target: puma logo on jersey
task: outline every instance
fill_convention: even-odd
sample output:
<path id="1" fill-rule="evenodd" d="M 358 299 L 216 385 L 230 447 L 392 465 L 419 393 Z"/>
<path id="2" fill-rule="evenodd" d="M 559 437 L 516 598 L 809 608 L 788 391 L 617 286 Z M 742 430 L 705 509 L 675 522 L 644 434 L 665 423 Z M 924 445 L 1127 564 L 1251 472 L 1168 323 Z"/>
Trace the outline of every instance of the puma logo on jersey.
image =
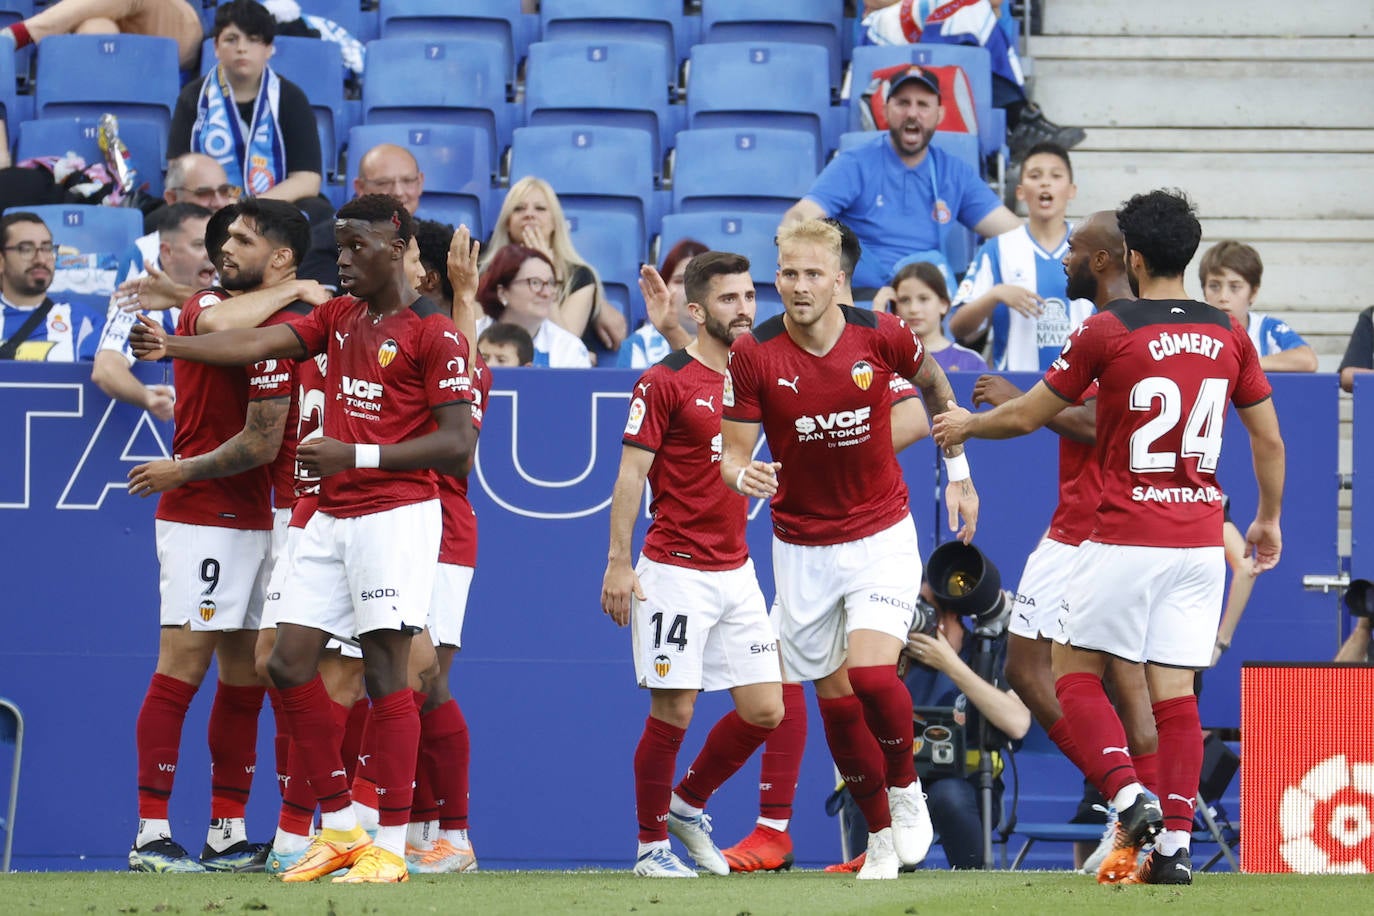
<path id="1" fill-rule="evenodd" d="M 333 333 L 341 350 L 344 347 L 346 340 L 350 335 L 351 332 L 341 333 L 337 330 Z"/>
<path id="2" fill-rule="evenodd" d="M 361 754 L 357 757 L 359 765 L 366 766 L 368 761 L 372 755 L 370 754 Z"/>
<path id="3" fill-rule="evenodd" d="M 1195 798 L 1188 798 L 1175 793 L 1169 793 L 1167 797 L 1168 799 L 1175 800 L 1185 803 L 1191 808 L 1195 805 Z"/>
<path id="4" fill-rule="evenodd" d="M 706 399 L 696 398 L 696 405 L 706 407 L 710 412 L 714 412 L 714 394 L 710 398 Z"/>
<path id="5" fill-rule="evenodd" d="M 457 347 L 462 345 L 462 339 L 459 333 L 455 332 L 443 332 L 443 337 L 452 339 Z"/>
<path id="6" fill-rule="evenodd" d="M 651 386 L 652 383 L 643 382 L 645 383 L 637 383 L 636 387 L 639 391 L 641 395 L 646 395 L 648 390 Z"/>
<path id="7" fill-rule="evenodd" d="M 798 384 L 800 376 L 798 375 L 789 381 L 782 378 L 777 378 L 777 385 L 779 386 L 791 388 L 794 392 L 794 394 L 798 394 Z"/>
<path id="8" fill-rule="evenodd" d="M 1101 752 L 1104 756 L 1111 753 L 1119 753 L 1127 756 L 1129 752 L 1127 747 L 1113 747 L 1109 746 L 1103 748 Z"/>

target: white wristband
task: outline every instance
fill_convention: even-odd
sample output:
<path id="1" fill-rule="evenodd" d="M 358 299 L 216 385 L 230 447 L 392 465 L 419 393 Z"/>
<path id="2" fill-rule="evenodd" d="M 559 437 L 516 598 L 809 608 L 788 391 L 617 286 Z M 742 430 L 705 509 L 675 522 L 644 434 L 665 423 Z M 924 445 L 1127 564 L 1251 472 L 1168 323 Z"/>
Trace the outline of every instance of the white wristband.
<path id="1" fill-rule="evenodd" d="M 743 492 L 743 479 L 749 467 L 747 464 L 746 466 L 742 467 L 737 475 L 735 486 L 736 491 Z"/>
<path id="2" fill-rule="evenodd" d="M 956 456 L 944 458 L 949 482 L 956 482 L 968 479 L 972 476 L 966 454 L 962 453 Z"/>
<path id="3" fill-rule="evenodd" d="M 380 444 L 355 444 L 355 468 L 380 468 Z"/>

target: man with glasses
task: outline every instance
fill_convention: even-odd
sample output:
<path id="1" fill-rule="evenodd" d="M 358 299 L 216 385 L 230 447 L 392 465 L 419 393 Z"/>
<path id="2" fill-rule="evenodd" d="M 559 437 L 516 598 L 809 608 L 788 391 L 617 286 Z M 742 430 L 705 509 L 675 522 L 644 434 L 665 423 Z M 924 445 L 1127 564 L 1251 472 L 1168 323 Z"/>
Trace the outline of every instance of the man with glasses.
<path id="1" fill-rule="evenodd" d="M 47 294 L 55 274 L 55 248 L 52 234 L 41 218 L 30 212 L 13 212 L 0 219 L 0 304 L 3 308 L 3 320 L 0 324 L 0 359 L 34 361 L 69 362 L 94 359 L 103 317 L 84 303 L 55 303 Z"/>

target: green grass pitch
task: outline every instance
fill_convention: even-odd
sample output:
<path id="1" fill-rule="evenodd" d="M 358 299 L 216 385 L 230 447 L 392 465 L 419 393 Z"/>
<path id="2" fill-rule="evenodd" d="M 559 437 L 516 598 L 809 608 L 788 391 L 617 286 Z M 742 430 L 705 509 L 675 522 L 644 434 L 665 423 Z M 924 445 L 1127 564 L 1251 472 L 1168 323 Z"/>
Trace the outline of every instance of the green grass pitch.
<path id="1" fill-rule="evenodd" d="M 1200 875 L 1194 887 L 1101 887 L 1088 877 L 1062 872 L 917 872 L 893 882 L 859 882 L 850 877 L 811 871 L 683 880 L 639 879 L 626 872 L 507 871 L 453 876 L 418 876 L 402 886 L 287 885 L 263 875 L 141 875 L 108 872 L 0 874 L 0 912 L 7 914 L 314 914 L 318 916 L 351 916 L 355 914 L 615 914 L 761 916 L 780 914 L 1041 914 L 1225 913 L 1357 913 L 1374 904 L 1374 876 Z"/>

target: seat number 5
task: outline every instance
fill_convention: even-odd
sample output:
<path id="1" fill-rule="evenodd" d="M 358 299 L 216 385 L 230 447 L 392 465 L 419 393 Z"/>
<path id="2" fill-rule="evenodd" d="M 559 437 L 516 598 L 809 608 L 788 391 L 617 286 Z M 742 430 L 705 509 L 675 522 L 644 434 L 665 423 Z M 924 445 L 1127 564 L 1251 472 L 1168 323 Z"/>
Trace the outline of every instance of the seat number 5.
<path id="1" fill-rule="evenodd" d="M 1179 439 L 1176 431 L 1185 401 L 1178 383 L 1168 377 L 1148 377 L 1139 381 L 1130 391 L 1130 410 L 1149 411 L 1158 403 L 1158 414 L 1134 431 L 1130 440 L 1131 471 L 1139 473 L 1168 473 L 1176 468 L 1180 451 L 1184 458 L 1196 458 L 1198 471 L 1214 473 L 1217 468 L 1222 446 L 1222 430 L 1227 400 L 1228 380 L 1221 378 L 1206 378 L 1202 380 Z M 1179 442 L 1179 452 L 1156 447 L 1162 440 Z"/>

